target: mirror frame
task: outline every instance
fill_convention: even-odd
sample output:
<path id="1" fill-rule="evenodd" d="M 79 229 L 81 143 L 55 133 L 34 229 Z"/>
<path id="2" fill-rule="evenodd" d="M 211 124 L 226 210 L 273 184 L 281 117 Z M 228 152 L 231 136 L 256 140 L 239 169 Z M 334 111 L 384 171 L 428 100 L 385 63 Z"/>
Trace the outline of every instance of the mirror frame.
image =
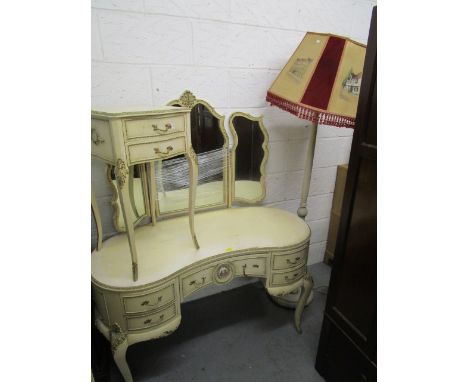
<path id="1" fill-rule="evenodd" d="M 264 200 L 266 195 L 266 164 L 269 154 L 268 146 L 269 142 L 269 135 L 263 123 L 263 115 L 256 117 L 244 112 L 233 112 L 229 118 L 229 126 L 233 139 L 233 145 L 231 151 L 231 180 L 230 184 L 231 194 L 230 198 L 232 202 L 238 202 L 252 204 L 258 203 Z M 264 154 L 260 167 L 260 182 L 262 190 L 262 194 L 258 198 L 252 199 L 236 198 L 235 193 L 236 159 L 236 149 L 238 145 L 238 137 L 234 127 L 234 117 L 243 117 L 254 122 L 258 122 L 259 127 L 264 136 L 262 147 Z"/>
<path id="2" fill-rule="evenodd" d="M 222 147 L 225 151 L 223 170 L 223 202 L 197 207 L 196 205 L 195 210 L 199 212 L 212 209 L 225 208 L 230 207 L 230 193 L 229 189 L 230 183 L 229 156 L 229 139 L 224 124 L 225 116 L 218 113 L 213 106 L 203 99 L 199 99 L 189 90 L 185 90 L 179 98 L 170 101 L 165 105 L 170 106 L 179 105 L 183 107 L 188 107 L 191 111 L 195 105 L 200 104 L 206 107 L 211 114 L 218 120 L 218 126 L 224 140 L 224 143 Z M 182 215 L 188 211 L 188 208 L 166 212 L 160 212 L 157 195 L 155 195 L 156 216 L 162 219 Z M 154 184 L 154 192 L 157 193 L 157 188 Z"/>
<path id="3" fill-rule="evenodd" d="M 107 176 L 107 180 L 112 190 L 112 198 L 111 203 L 113 210 L 113 225 L 115 230 L 120 233 L 122 232 L 126 232 L 125 223 L 123 226 L 119 226 L 119 219 L 121 212 L 121 206 L 119 201 L 119 197 L 117 188 L 112 178 L 112 170 L 115 166 L 107 163 L 107 168 L 106 172 Z M 141 216 L 136 218 L 133 224 L 135 228 L 146 218 L 151 216 L 151 213 L 149 197 L 149 181 L 147 171 L 147 167 L 143 164 L 138 164 L 134 166 L 141 166 L 140 171 L 142 183 L 143 199 L 145 210 Z"/>

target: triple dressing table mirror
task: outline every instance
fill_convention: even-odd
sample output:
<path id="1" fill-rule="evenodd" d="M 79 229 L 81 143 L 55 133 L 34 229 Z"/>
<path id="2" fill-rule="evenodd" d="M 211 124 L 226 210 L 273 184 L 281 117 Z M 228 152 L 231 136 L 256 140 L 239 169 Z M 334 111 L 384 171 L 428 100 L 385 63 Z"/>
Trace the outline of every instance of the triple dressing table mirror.
<path id="1" fill-rule="evenodd" d="M 181 304 L 190 296 L 207 286 L 226 284 L 239 277 L 258 277 L 271 297 L 283 296 L 299 289 L 300 293 L 294 316 L 294 327 L 301 333 L 301 317 L 314 283 L 306 268 L 311 231 L 308 225 L 296 215 L 276 208 L 250 205 L 231 208 L 234 202 L 256 204 L 265 196 L 265 165 L 268 155 L 268 135 L 261 119 L 242 113 L 234 113 L 229 120 L 234 143 L 230 150 L 223 118 L 205 101 L 199 100 L 188 90 L 178 100 L 172 101 L 170 106 L 154 110 L 96 111 L 92 111 L 92 155 L 108 163 L 108 179 L 116 192 L 114 208 L 121 214 L 113 218 L 123 230 L 99 244 L 92 254 L 92 290 L 97 328 L 110 342 L 114 360 L 126 382 L 134 381 L 126 359 L 127 348 L 133 344 L 166 336 L 177 329 L 181 321 Z M 92 204 L 98 235 L 102 237 L 101 219 L 94 196 Z"/>

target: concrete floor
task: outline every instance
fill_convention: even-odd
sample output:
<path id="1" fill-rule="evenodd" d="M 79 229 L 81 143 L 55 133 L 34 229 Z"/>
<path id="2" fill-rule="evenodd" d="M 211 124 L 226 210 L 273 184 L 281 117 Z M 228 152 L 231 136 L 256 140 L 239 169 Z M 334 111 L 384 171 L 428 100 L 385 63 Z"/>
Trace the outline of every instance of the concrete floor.
<path id="1" fill-rule="evenodd" d="M 177 331 L 165 338 L 133 345 L 127 350 L 127 359 L 135 382 L 206 382 L 264 382 L 304 381 L 313 382 L 324 381 L 314 368 L 316 354 L 325 304 L 327 288 L 316 288 L 328 284 L 331 268 L 322 263 L 309 267 L 315 281 L 314 298 L 303 314 L 303 335 L 296 334 L 293 323 L 293 310 L 282 308 L 273 303 L 264 290 L 260 281 L 231 290 L 182 304 L 182 321 Z M 124 381 L 113 363 L 111 373 L 111 380 L 117 382 Z"/>

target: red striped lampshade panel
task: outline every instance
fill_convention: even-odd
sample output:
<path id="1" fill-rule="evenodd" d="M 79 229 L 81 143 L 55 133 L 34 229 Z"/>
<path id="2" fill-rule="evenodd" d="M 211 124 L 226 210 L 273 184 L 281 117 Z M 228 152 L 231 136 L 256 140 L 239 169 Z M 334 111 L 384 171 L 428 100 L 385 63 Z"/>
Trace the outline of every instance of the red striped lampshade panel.
<path id="1" fill-rule="evenodd" d="M 268 91 L 266 98 L 268 102 L 296 115 L 301 118 L 322 124 L 343 127 L 354 127 L 365 56 L 366 46 L 344 37 L 334 35 L 308 32 Z"/>

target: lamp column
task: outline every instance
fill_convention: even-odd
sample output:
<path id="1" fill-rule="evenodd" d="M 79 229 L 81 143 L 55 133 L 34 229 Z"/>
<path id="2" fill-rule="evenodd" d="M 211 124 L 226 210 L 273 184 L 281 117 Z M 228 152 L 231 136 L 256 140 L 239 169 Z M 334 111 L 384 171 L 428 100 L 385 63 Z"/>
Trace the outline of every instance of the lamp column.
<path id="1" fill-rule="evenodd" d="M 296 316 L 295 325 L 296 329 L 300 334 L 301 330 L 300 318 L 304 307 L 310 303 L 313 297 L 313 293 L 312 288 L 314 283 L 311 275 L 308 272 L 305 277 L 303 286 L 292 292 L 283 296 L 271 296 L 274 301 L 281 306 L 288 308 L 296 309 L 295 318 Z M 308 212 L 307 207 L 307 202 L 310 186 L 311 176 L 318 126 L 318 122 L 312 122 L 307 150 L 307 156 L 305 166 L 302 188 L 301 201 L 300 206 L 297 211 L 298 216 L 304 220 Z"/>
<path id="2" fill-rule="evenodd" d="M 318 127 L 318 123 L 313 121 L 310 131 L 310 135 L 307 150 L 307 155 L 305 165 L 303 181 L 302 186 L 301 201 L 300 206 L 297 211 L 299 217 L 305 220 L 306 215 L 308 214 L 307 205 L 307 200 L 309 192 L 313 162 L 315 149 L 316 139 Z"/>

